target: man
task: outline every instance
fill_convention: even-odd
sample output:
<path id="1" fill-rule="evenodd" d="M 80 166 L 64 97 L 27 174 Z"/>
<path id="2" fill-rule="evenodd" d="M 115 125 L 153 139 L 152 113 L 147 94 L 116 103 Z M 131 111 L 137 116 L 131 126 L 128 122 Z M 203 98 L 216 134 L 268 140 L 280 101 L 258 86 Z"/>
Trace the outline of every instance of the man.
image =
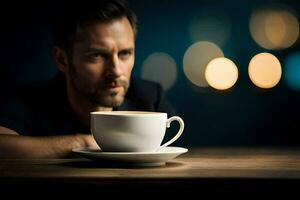
<path id="1" fill-rule="evenodd" d="M 72 3 L 70 9 L 63 9 L 56 23 L 54 34 L 54 47 L 53 54 L 54 60 L 60 71 L 53 80 L 43 83 L 34 84 L 21 88 L 9 99 L 1 103 L 0 110 L 0 158 L 60 158 L 70 156 L 73 148 L 90 146 L 98 147 L 89 131 L 90 111 L 135 110 L 162 111 L 171 114 L 172 109 L 165 99 L 161 87 L 157 84 L 147 81 L 131 79 L 131 74 L 134 63 L 135 47 L 135 40 L 137 32 L 137 20 L 135 15 L 127 6 L 126 2 L 120 0 L 92 1 L 86 0 L 83 5 Z"/>

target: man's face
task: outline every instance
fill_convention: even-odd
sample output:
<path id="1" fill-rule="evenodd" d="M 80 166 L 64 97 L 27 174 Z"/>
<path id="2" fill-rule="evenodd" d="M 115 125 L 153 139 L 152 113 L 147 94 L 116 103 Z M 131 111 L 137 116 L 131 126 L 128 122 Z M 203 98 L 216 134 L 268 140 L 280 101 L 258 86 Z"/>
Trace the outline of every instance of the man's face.
<path id="1" fill-rule="evenodd" d="M 134 41 L 135 43 L 134 33 L 128 19 L 124 17 L 107 23 L 99 22 L 95 22 L 85 26 L 78 30 L 76 40 L 73 46 L 72 56 L 69 56 L 69 67 L 67 71 L 67 75 L 71 89 L 78 95 L 86 100 L 94 106 L 115 107 L 120 105 L 123 101 L 126 93 L 129 87 L 130 78 L 134 62 Z"/>

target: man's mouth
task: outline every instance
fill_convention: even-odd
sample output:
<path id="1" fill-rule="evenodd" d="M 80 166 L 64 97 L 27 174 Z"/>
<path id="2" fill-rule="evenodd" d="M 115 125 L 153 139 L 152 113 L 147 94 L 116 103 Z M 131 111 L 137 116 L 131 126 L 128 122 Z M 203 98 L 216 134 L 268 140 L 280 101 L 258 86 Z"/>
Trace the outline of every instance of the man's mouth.
<path id="1" fill-rule="evenodd" d="M 103 89 L 112 90 L 113 89 L 117 89 L 123 87 L 123 84 L 116 82 L 110 82 L 112 83 L 108 83 L 104 84 Z"/>
<path id="2" fill-rule="evenodd" d="M 115 88 L 122 87 L 122 85 L 115 82 L 114 82 L 110 84 L 108 84 L 109 89 L 110 88 Z"/>

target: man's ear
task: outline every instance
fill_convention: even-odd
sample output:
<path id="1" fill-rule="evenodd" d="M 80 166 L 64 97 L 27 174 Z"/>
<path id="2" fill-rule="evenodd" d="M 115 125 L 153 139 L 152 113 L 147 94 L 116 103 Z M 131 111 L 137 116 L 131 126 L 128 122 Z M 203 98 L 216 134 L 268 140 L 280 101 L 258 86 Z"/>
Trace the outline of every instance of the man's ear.
<path id="1" fill-rule="evenodd" d="M 66 51 L 60 48 L 55 46 L 53 49 L 53 57 L 54 61 L 59 69 L 60 71 L 65 72 L 67 71 L 68 67 L 68 59 Z"/>

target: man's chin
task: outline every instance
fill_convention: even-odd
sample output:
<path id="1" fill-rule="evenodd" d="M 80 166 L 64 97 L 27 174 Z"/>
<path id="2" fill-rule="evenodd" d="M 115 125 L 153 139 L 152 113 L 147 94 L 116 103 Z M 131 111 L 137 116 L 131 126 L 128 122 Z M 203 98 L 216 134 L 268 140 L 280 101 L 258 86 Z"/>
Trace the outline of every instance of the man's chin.
<path id="1" fill-rule="evenodd" d="M 125 98 L 117 98 L 119 99 L 114 98 L 112 99 L 108 99 L 106 102 L 105 101 L 103 106 L 108 107 L 118 107 L 123 103 L 124 99 Z"/>
<path id="2" fill-rule="evenodd" d="M 112 107 L 116 107 L 120 106 L 123 103 L 124 99 L 124 95 L 119 93 L 111 93 L 111 94 L 103 96 L 99 96 L 95 101 L 95 103 L 98 105 L 96 106 Z"/>

